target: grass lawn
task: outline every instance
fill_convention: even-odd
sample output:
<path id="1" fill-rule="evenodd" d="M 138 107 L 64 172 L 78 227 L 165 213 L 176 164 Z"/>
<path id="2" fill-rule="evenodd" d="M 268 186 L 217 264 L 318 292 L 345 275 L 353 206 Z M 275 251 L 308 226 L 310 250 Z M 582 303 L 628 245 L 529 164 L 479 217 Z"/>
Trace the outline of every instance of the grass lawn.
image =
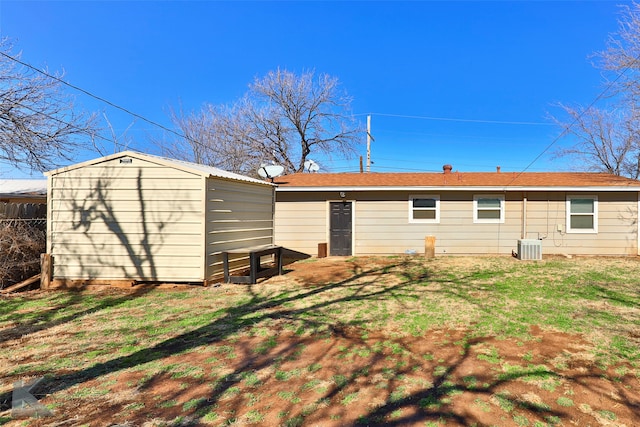
<path id="1" fill-rule="evenodd" d="M 343 426 L 347 425 L 458 426 L 631 426 L 640 424 L 640 261 L 636 258 L 551 258 L 538 262 L 522 262 L 509 257 L 439 258 L 428 260 L 417 257 L 308 259 L 289 266 L 288 274 L 256 284 L 173 290 L 139 289 L 128 291 L 105 288 L 78 292 L 50 291 L 0 297 L 0 425 L 92 425 L 168 426 L 195 425 Z M 45 377 L 32 394 L 54 412 L 50 418 L 11 419 L 11 400 L 14 381 Z"/>

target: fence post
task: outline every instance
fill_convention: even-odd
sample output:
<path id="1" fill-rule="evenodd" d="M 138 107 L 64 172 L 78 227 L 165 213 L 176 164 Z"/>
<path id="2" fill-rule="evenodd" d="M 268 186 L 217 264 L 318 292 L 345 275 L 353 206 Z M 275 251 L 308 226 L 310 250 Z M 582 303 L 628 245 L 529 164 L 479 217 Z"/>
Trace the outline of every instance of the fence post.
<path id="1" fill-rule="evenodd" d="M 435 243 L 436 239 L 435 236 L 426 236 L 425 239 L 425 258 L 434 258 L 435 256 Z"/>
<path id="2" fill-rule="evenodd" d="M 318 253 L 317 258 L 323 258 L 327 257 L 327 243 L 318 243 Z"/>
<path id="3" fill-rule="evenodd" d="M 43 253 L 40 260 L 41 270 L 41 276 L 40 289 L 47 289 L 50 287 L 52 270 L 52 259 L 50 254 Z"/>

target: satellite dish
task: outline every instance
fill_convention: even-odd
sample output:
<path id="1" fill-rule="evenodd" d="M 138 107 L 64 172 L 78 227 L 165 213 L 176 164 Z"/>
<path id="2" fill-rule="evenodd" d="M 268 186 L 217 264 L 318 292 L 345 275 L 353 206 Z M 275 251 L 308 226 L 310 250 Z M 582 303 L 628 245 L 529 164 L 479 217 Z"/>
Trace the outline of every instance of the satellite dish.
<path id="1" fill-rule="evenodd" d="M 263 164 L 258 170 L 258 175 L 263 178 L 267 178 L 272 179 L 281 175 L 284 171 L 284 167 L 280 165 L 267 165 Z"/>
<path id="2" fill-rule="evenodd" d="M 315 161 L 311 160 L 306 160 L 304 163 L 304 167 L 307 171 L 312 172 L 317 172 L 320 168 L 320 167 Z"/>

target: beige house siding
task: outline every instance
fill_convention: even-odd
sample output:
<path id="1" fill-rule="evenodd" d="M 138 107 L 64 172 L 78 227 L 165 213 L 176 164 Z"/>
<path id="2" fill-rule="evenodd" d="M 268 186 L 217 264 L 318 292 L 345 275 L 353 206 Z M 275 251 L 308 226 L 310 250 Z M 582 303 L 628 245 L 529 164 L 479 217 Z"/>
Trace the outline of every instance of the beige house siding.
<path id="1" fill-rule="evenodd" d="M 510 252 L 520 235 L 518 201 L 508 194 L 506 200 L 504 223 L 490 224 L 476 224 L 473 220 L 473 196 L 480 193 L 455 193 L 443 194 L 406 192 L 388 194 L 382 193 L 377 197 L 373 195 L 363 195 L 363 200 L 358 200 L 356 227 L 356 255 L 378 255 L 391 253 L 424 252 L 424 241 L 426 236 L 436 236 L 436 254 L 496 254 Z M 423 195 L 440 195 L 440 223 L 409 223 L 409 195 L 419 196 Z"/>
<path id="2" fill-rule="evenodd" d="M 347 200 L 354 199 L 354 255 L 372 255 L 397 254 L 411 252 L 424 253 L 424 237 L 431 235 L 436 237 L 436 254 L 509 254 L 517 248 L 517 240 L 523 238 L 542 239 L 543 254 L 622 255 L 637 255 L 637 231 L 638 199 L 637 192 L 609 193 L 594 193 L 598 198 L 598 234 L 566 233 L 566 197 L 577 193 L 551 192 L 533 192 L 527 195 L 526 209 L 523 192 L 477 192 L 469 191 L 453 192 L 416 191 L 372 192 L 348 192 Z M 281 192 L 277 194 L 276 213 L 276 239 L 277 243 L 317 256 L 317 243 L 328 241 L 328 222 L 327 205 L 329 200 L 335 200 L 336 192 Z M 474 195 L 500 195 L 505 197 L 504 223 L 474 223 Z M 410 223 L 409 218 L 409 196 L 440 196 L 440 223 Z"/>
<path id="3" fill-rule="evenodd" d="M 223 271 L 221 252 L 229 250 L 273 244 L 274 223 L 273 218 L 274 197 L 273 188 L 254 184 L 235 182 L 218 179 L 211 179 L 207 181 L 206 204 L 207 217 L 206 230 L 207 277 L 219 277 Z M 231 259 L 233 269 L 245 268 L 247 264 L 247 256 L 232 255 Z"/>
<path id="4" fill-rule="evenodd" d="M 598 232 L 584 234 L 567 232 L 566 215 L 566 202 L 567 196 L 581 195 L 576 192 L 559 192 L 555 193 L 533 193 L 528 195 L 527 208 L 527 238 L 542 239 L 543 245 L 543 253 L 552 254 L 601 255 L 638 255 L 638 196 L 636 192 L 604 193 L 593 193 L 587 192 L 583 194 L 598 197 Z"/>
<path id="5" fill-rule="evenodd" d="M 322 198 L 317 198 L 318 195 L 298 193 L 294 194 L 284 193 L 278 193 L 275 209 L 275 243 L 279 245 L 312 255 L 317 256 L 317 245 L 328 241 L 327 202 Z"/>

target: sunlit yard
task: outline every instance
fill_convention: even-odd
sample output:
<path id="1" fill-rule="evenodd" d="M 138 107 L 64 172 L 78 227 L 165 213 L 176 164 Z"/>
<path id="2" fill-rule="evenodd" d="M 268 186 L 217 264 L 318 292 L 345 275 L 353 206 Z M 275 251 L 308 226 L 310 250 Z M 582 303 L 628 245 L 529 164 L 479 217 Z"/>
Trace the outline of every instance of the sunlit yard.
<path id="1" fill-rule="evenodd" d="M 166 290 L 148 288 L 129 291 L 102 288 L 75 292 L 37 292 L 0 298 L 0 422 L 9 425 L 54 425 L 73 418 L 73 425 L 297 425 L 466 425 L 534 426 L 581 425 L 632 426 L 640 417 L 640 262 L 634 258 L 553 258 L 538 262 L 524 262 L 509 258 L 452 258 L 390 257 L 386 258 L 312 259 L 288 265 L 289 273 L 254 285 L 222 285 L 215 287 Z M 10 415 L 13 382 L 44 376 L 44 381 L 32 392 L 54 415 L 48 418 L 16 420 Z"/>

